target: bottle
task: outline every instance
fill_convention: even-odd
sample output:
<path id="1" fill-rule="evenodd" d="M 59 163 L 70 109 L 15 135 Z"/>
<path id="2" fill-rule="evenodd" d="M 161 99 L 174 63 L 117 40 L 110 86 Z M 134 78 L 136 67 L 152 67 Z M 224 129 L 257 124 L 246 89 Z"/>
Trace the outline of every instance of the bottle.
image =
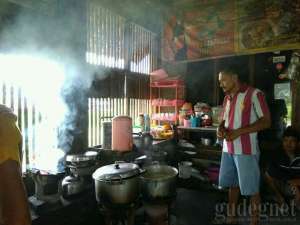
<path id="1" fill-rule="evenodd" d="M 144 131 L 146 132 L 150 132 L 150 118 L 148 114 L 144 114 Z"/>
<path id="2" fill-rule="evenodd" d="M 138 127 L 140 128 L 140 132 L 143 132 L 144 130 L 144 125 L 145 127 L 144 123 L 145 123 L 144 119 L 144 115 L 143 114 L 139 114 L 136 120 L 138 122 L 136 122 Z"/>

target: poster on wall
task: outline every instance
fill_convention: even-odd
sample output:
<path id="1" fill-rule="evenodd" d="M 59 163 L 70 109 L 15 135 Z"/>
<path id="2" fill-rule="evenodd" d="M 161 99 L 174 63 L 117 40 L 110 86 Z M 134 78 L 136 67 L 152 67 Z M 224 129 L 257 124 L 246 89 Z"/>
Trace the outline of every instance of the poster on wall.
<path id="1" fill-rule="evenodd" d="M 230 55 L 234 54 L 234 35 L 235 23 L 234 19 L 235 15 L 235 0 L 182 0 L 174 6 L 175 9 L 168 18 L 163 31 L 163 38 L 162 43 L 163 49 L 162 59 L 168 61 L 188 61 L 224 55 Z"/>
<path id="2" fill-rule="evenodd" d="M 237 49 L 237 53 L 266 52 L 266 51 L 291 49 L 300 47 L 300 0 L 255 0 L 243 0 L 241 1 L 236 1 L 237 5 L 236 15 L 237 21 L 237 31 L 236 35 Z"/>

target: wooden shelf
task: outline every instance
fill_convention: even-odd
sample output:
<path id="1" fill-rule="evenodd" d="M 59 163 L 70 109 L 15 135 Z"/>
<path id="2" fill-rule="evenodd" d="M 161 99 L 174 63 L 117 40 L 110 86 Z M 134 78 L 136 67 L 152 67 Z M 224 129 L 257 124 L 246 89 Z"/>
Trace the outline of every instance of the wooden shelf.
<path id="1" fill-rule="evenodd" d="M 151 84 L 150 87 L 165 88 L 176 88 L 181 87 L 182 88 L 186 86 L 181 84 L 180 85 L 176 84 L 171 84 L 167 85 L 169 84 L 163 85 L 155 84 Z"/>
<path id="2" fill-rule="evenodd" d="M 190 127 L 178 126 L 177 129 L 189 131 L 199 132 L 203 131 L 205 132 L 209 131 L 210 132 L 215 132 L 217 131 L 217 127 L 213 126 L 207 127 Z"/>
<path id="3" fill-rule="evenodd" d="M 176 120 L 174 119 L 158 119 L 150 118 L 153 120 L 159 121 L 163 121 L 176 122 Z"/>
<path id="4" fill-rule="evenodd" d="M 179 109 L 184 103 L 184 96 L 185 86 L 183 81 L 179 79 L 174 80 L 170 80 L 166 79 L 165 80 L 153 81 L 150 82 L 150 96 L 151 112 L 151 116 L 152 120 L 163 121 L 167 121 L 177 123 L 178 121 L 178 117 Z M 176 93 L 172 93 L 172 97 L 171 99 L 168 95 L 168 98 L 160 96 L 165 92 L 161 92 L 161 88 L 174 88 L 175 92 Z M 172 115 L 171 117 L 167 119 L 156 117 L 157 116 L 153 114 L 160 114 L 163 113 L 173 113 L 174 115 L 174 119 Z"/>
<path id="5" fill-rule="evenodd" d="M 169 80 L 166 79 L 158 81 L 153 81 L 150 83 L 150 87 L 165 88 L 176 88 L 185 87 L 185 85 L 183 81 L 181 80 Z"/>

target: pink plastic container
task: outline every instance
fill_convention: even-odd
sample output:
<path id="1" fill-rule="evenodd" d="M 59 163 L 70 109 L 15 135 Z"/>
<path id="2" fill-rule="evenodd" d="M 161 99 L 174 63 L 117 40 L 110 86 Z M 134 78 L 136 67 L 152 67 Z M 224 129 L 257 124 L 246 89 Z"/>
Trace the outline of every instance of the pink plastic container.
<path id="1" fill-rule="evenodd" d="M 184 125 L 184 127 L 191 127 L 191 123 L 190 120 L 184 119 L 183 123 Z"/>
<path id="2" fill-rule="evenodd" d="M 133 146 L 132 127 L 132 120 L 130 117 L 126 116 L 117 116 L 112 119 L 112 150 L 117 151 L 123 152 L 127 151 L 131 151 Z"/>
<path id="3" fill-rule="evenodd" d="M 219 172 L 220 168 L 218 167 L 210 167 L 206 170 L 206 174 L 207 174 L 210 181 L 215 183 L 218 182 L 219 176 Z"/>

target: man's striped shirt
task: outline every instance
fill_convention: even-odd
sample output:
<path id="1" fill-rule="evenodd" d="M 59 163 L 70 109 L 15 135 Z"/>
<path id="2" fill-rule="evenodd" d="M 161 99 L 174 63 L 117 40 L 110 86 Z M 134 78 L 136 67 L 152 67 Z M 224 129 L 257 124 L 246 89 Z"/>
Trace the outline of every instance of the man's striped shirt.
<path id="1" fill-rule="evenodd" d="M 242 86 L 237 94 L 232 97 L 230 95 L 226 95 L 224 99 L 222 117 L 225 122 L 225 128 L 228 130 L 234 130 L 239 128 L 248 126 L 256 121 L 260 118 L 269 114 L 268 108 L 263 92 L 258 89 L 248 86 Z M 259 152 L 257 137 L 257 132 L 252 133 L 244 134 L 232 141 L 226 141 L 224 138 L 223 147 L 223 151 L 232 154 L 245 154 L 250 155 L 255 154 Z"/>

